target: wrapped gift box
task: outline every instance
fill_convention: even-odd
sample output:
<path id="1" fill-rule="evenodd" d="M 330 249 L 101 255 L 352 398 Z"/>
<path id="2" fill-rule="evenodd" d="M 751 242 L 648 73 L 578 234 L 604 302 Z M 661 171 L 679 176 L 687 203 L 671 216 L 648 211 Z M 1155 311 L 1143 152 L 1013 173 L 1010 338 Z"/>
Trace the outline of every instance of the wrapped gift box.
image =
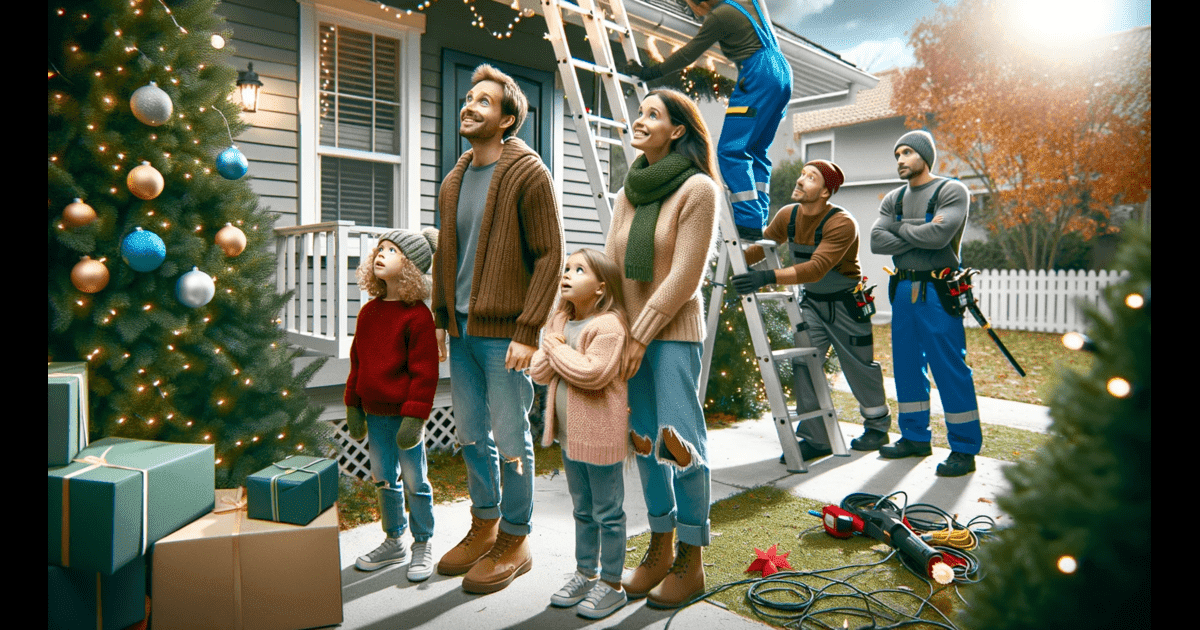
<path id="1" fill-rule="evenodd" d="M 81 449 L 87 446 L 88 434 L 88 388 L 86 363 L 48 363 L 48 467 L 68 465 Z"/>
<path id="2" fill-rule="evenodd" d="M 158 541 L 154 546 L 152 578 L 153 601 L 151 627 L 178 630 L 217 630 L 237 628 L 247 630 L 293 630 L 339 624 L 342 620 L 341 579 L 337 508 L 328 509 L 306 526 L 250 519 L 237 490 L 217 490 L 217 510 Z"/>
<path id="3" fill-rule="evenodd" d="M 168 443 L 105 437 L 78 453 L 76 463 L 48 470 L 48 564 L 111 575 L 127 563 L 145 552 L 148 545 L 212 510 L 214 503 L 214 447 L 210 445 Z"/>
<path id="4" fill-rule="evenodd" d="M 120 630 L 144 619 L 146 612 L 146 566 L 145 557 L 138 557 L 110 576 L 54 566 L 48 566 L 48 628 L 55 630 L 97 629 L 110 630 Z"/>
<path id="5" fill-rule="evenodd" d="M 309 523 L 335 503 L 338 495 L 338 474 L 337 463 L 333 459 L 304 456 L 292 456 L 248 476 L 246 486 L 250 518 L 276 521 L 302 525 Z"/>

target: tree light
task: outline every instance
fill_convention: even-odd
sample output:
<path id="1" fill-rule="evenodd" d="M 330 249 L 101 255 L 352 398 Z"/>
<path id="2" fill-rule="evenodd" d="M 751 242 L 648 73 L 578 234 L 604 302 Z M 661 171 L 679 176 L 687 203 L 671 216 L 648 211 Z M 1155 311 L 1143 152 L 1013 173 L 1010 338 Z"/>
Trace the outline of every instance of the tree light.
<path id="1" fill-rule="evenodd" d="M 1130 383 L 1126 380 L 1120 377 L 1113 377 L 1107 381 L 1106 390 L 1113 396 L 1119 398 L 1124 398 L 1130 395 L 1132 389 Z"/>
<path id="2" fill-rule="evenodd" d="M 1075 572 L 1077 568 L 1077 563 L 1076 559 L 1069 555 L 1063 555 L 1058 560 L 1057 567 L 1063 574 L 1071 574 Z"/>

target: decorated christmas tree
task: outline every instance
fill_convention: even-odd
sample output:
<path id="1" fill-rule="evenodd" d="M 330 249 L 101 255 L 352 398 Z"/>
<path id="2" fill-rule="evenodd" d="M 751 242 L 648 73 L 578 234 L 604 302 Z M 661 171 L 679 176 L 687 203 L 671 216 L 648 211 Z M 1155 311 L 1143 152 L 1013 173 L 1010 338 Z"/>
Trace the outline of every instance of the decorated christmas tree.
<path id="1" fill-rule="evenodd" d="M 1151 417 L 1151 242 L 1148 230 L 1128 232 L 1126 245 L 1118 256 L 1117 268 L 1129 270 L 1130 277 L 1107 291 L 1104 310 L 1089 309 L 1087 335 L 1070 335 L 1064 340 L 1095 356 L 1089 373 L 1064 372 L 1051 406 L 1053 437 L 1039 453 L 1005 471 L 1013 490 L 998 503 L 1014 522 L 983 548 L 986 577 L 970 594 L 969 628 L 1128 628 L 1149 626 L 1151 609 Z"/>
<path id="2" fill-rule="evenodd" d="M 48 361 L 86 361 L 89 367 L 91 439 L 108 436 L 215 445 L 217 486 L 237 485 L 248 474 L 290 454 L 319 451 L 315 408 L 309 405 L 304 387 L 320 363 L 293 375 L 294 349 L 289 349 L 276 321 L 284 298 L 274 290 L 273 216 L 261 208 L 247 181 L 247 161 L 232 139 L 246 127 L 239 119 L 240 106 L 229 99 L 236 79 L 224 41 L 231 33 L 214 11 L 216 0 L 183 0 L 167 4 L 153 0 L 96 0 L 48 5 Z"/>

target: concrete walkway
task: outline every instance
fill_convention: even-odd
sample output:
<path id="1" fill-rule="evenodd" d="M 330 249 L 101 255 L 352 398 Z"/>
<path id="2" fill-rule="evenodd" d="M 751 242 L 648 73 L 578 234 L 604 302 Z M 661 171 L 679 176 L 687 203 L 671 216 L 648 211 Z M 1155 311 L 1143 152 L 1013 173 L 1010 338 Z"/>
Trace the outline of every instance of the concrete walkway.
<path id="1" fill-rule="evenodd" d="M 665 628 L 670 613 L 649 609 L 641 599 L 603 620 L 592 622 L 576 616 L 572 610 L 550 607 L 549 599 L 574 573 L 574 520 L 564 475 L 539 476 L 535 484 L 535 503 L 531 539 L 534 561 L 532 570 L 498 593 L 481 596 L 464 593 L 460 578 L 436 575 L 422 583 L 408 583 L 403 565 L 367 574 L 354 568 L 354 559 L 376 547 L 384 536 L 377 522 L 341 533 L 344 621 L 340 628 L 350 630 L 449 629 L 453 630 L 614 628 L 624 630 Z M 836 504 L 852 491 L 885 494 L 904 489 L 910 503 L 930 503 L 960 516 L 961 522 L 981 513 L 1002 518 L 993 499 L 1008 488 L 1000 470 L 1005 463 L 978 456 L 976 473 L 950 480 L 935 476 L 935 466 L 946 458 L 948 451 L 934 447 L 934 456 L 922 459 L 882 460 L 877 454 L 852 451 L 850 457 L 827 457 L 810 464 L 807 474 L 788 474 L 777 461 L 781 446 L 770 418 L 709 432 L 713 502 L 750 488 L 771 483 L 807 498 Z M 707 602 L 686 608 L 671 621 L 671 628 L 715 630 L 760 629 L 770 627 Z M 1045 407 L 979 398 L 982 421 L 1044 432 L 1049 423 Z M 435 559 L 458 542 L 470 525 L 469 501 L 435 505 L 436 533 L 433 539 Z M 625 471 L 627 527 L 630 536 L 649 530 L 647 516 L 636 468 Z M 848 439 L 861 433 L 861 426 L 843 423 L 843 433 Z M 941 413 L 937 393 L 933 394 L 934 413 Z M 894 385 L 889 381 L 889 393 L 894 396 Z"/>

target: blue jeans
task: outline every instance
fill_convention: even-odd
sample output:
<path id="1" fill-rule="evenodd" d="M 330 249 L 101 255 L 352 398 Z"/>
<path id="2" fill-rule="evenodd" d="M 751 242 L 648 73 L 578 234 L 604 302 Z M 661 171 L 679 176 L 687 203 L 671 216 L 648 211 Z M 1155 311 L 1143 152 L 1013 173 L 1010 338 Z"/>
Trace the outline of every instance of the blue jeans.
<path id="1" fill-rule="evenodd" d="M 679 540 L 694 546 L 707 546 L 710 541 L 710 471 L 707 461 L 707 441 L 705 420 L 698 396 L 702 346 L 699 342 L 655 341 L 648 345 L 639 370 L 629 381 L 630 427 L 637 436 L 651 440 L 654 445 L 651 454 L 637 453 L 637 460 L 652 532 L 662 533 L 675 529 Z M 663 429 L 673 430 L 692 454 L 692 461 L 685 469 L 670 460 L 662 440 Z"/>
<path id="2" fill-rule="evenodd" d="M 528 416 L 533 400 L 533 384 L 525 372 L 509 370 L 503 366 L 511 339 L 476 337 L 466 334 L 466 317 L 460 317 L 460 336 L 450 336 L 450 359 L 451 391 L 457 437 L 468 473 L 468 488 L 472 503 L 472 514 L 479 519 L 501 518 L 500 529 L 513 536 L 524 536 L 530 534 L 533 503 L 534 473 L 533 445 Z"/>
<path id="3" fill-rule="evenodd" d="M 401 422 L 402 416 L 379 416 L 366 414 L 368 433 L 368 451 L 372 474 L 379 486 L 378 493 L 383 528 L 389 537 L 398 537 L 408 529 L 404 506 L 407 499 L 411 516 L 413 537 L 415 541 L 426 541 L 432 538 L 434 527 L 432 488 L 427 475 L 428 470 L 425 449 L 423 442 L 407 450 L 401 450 L 395 441 Z"/>
<path id="4" fill-rule="evenodd" d="M 626 533 L 626 517 L 623 507 L 624 494 L 623 463 L 601 466 L 572 460 L 563 455 L 564 469 L 573 503 L 576 535 L 575 554 L 579 573 L 595 577 L 598 567 L 601 579 L 615 583 L 621 580 L 625 557 Z"/>

